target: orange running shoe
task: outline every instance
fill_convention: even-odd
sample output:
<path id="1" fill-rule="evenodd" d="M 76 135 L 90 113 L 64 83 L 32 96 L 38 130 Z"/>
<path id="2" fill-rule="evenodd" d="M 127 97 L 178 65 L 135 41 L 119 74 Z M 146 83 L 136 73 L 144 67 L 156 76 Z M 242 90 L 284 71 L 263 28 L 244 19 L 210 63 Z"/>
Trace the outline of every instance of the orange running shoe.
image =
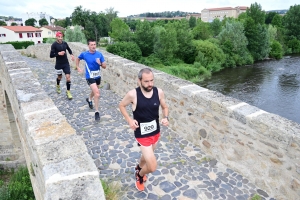
<path id="1" fill-rule="evenodd" d="M 148 176 L 144 175 L 143 180 L 145 183 L 147 181 L 147 177 Z M 138 164 L 135 168 L 135 171 L 138 171 L 139 173 Z"/>
<path id="2" fill-rule="evenodd" d="M 144 182 L 142 177 L 141 179 L 138 175 L 139 172 L 137 170 L 135 174 L 136 182 L 135 181 L 136 188 L 140 191 L 144 191 Z"/>

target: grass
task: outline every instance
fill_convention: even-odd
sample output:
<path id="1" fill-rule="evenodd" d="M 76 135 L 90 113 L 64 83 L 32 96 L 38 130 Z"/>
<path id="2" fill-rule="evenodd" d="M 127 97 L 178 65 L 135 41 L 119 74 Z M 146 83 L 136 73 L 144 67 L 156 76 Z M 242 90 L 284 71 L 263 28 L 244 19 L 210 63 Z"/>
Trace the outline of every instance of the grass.
<path id="1" fill-rule="evenodd" d="M 261 197 L 257 194 L 256 194 L 250 199 L 253 200 L 261 200 Z"/>
<path id="2" fill-rule="evenodd" d="M 105 195 L 106 200 L 116 200 L 120 199 L 120 198 L 122 194 L 121 187 L 119 183 L 115 182 L 109 182 L 106 180 L 101 180 L 102 185 Z"/>

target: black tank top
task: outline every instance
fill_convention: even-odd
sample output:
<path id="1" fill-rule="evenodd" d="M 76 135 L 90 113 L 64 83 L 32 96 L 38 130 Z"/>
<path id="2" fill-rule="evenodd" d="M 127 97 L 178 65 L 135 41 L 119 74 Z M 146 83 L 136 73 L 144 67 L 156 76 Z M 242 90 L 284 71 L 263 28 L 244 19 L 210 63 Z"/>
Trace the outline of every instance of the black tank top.
<path id="1" fill-rule="evenodd" d="M 159 99 L 158 90 L 156 87 L 153 87 L 153 94 L 151 98 L 146 98 L 143 94 L 140 87 L 139 87 L 137 88 L 136 89 L 137 99 L 137 103 L 135 111 L 133 111 L 133 115 L 134 119 L 138 122 L 139 126 L 140 127 L 135 130 L 135 137 L 138 138 L 142 138 L 151 136 L 155 135 L 160 132 L 159 119 L 159 109 L 160 103 Z"/>

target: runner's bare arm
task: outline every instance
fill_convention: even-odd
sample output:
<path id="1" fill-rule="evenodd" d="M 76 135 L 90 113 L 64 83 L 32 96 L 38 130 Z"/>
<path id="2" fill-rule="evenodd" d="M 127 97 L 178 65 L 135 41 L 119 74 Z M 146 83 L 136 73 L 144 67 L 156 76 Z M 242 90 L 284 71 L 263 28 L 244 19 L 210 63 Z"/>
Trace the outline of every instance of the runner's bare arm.
<path id="1" fill-rule="evenodd" d="M 164 91 L 163 93 L 162 89 L 158 88 L 159 97 L 160 101 L 160 103 L 162 110 L 163 117 L 161 121 L 161 122 L 164 126 L 168 126 L 169 122 L 168 118 L 169 110 L 167 105 L 165 101 Z"/>
<path id="2" fill-rule="evenodd" d="M 134 90 L 132 90 L 128 92 L 122 100 L 119 105 L 120 112 L 121 112 L 125 119 L 128 123 L 131 129 L 135 130 L 135 129 L 139 127 L 138 124 L 138 122 L 130 117 L 126 109 L 126 105 L 127 106 L 135 101 L 136 97 L 136 91 Z"/>

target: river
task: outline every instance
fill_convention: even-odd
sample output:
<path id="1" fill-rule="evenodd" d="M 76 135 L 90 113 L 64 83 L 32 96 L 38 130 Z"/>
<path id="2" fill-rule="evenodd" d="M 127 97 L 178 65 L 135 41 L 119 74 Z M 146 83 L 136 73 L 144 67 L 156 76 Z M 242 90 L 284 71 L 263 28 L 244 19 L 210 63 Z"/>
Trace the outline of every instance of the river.
<path id="1" fill-rule="evenodd" d="M 280 60 L 271 60 L 259 62 L 252 65 L 233 68 L 228 68 L 214 74 L 213 74 L 211 78 L 197 84 L 211 90 L 217 91 L 225 95 L 230 96 L 257 107 L 268 112 L 276 114 L 291 120 L 300 124 L 300 56 L 287 56 Z"/>

